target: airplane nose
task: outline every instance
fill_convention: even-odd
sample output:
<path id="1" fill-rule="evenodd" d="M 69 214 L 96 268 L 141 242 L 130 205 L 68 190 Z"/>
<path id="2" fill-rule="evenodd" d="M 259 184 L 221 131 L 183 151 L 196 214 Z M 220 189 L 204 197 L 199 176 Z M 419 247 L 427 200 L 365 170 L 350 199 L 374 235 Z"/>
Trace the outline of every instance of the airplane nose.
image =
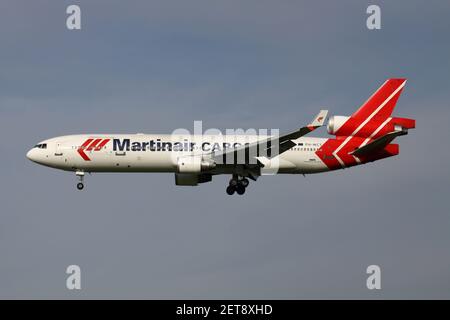
<path id="1" fill-rule="evenodd" d="M 28 159 L 34 162 L 36 161 L 36 156 L 35 151 L 34 149 L 30 149 L 27 153 L 26 156 Z"/>

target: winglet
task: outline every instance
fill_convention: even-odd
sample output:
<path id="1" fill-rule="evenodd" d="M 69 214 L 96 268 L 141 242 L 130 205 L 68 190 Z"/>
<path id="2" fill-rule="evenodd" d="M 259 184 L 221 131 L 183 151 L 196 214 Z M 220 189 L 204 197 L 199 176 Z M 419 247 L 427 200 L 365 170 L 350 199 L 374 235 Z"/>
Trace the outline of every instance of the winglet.
<path id="1" fill-rule="evenodd" d="M 328 110 L 321 110 L 318 114 L 308 126 L 308 128 L 312 130 L 317 128 L 323 126 L 326 118 L 328 114 Z"/>

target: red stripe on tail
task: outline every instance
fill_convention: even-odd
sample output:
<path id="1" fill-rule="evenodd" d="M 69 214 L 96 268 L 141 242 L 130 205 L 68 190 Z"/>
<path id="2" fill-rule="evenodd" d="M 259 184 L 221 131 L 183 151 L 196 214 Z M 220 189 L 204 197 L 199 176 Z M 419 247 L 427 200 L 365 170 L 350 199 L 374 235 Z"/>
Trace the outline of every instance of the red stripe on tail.
<path id="1" fill-rule="evenodd" d="M 402 78 L 398 79 L 389 79 L 350 117 L 357 119 L 365 119 L 371 116 L 375 118 L 380 121 L 387 119 L 392 113 L 396 105 L 398 99 L 407 80 Z M 371 114 L 375 113 L 375 115 Z M 378 107 L 383 106 L 380 108 Z"/>

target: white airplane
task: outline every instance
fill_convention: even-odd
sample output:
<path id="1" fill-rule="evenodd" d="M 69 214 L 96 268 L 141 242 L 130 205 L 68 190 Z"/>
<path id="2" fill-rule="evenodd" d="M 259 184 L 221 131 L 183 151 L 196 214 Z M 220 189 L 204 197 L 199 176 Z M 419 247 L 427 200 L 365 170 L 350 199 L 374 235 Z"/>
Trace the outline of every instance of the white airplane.
<path id="1" fill-rule="evenodd" d="M 327 127 L 328 132 L 336 138 L 316 138 L 303 136 L 324 125 L 328 110 L 321 110 L 310 124 L 290 133 L 282 135 L 187 135 L 172 134 L 168 135 L 126 134 L 88 134 L 61 136 L 40 142 L 27 152 L 27 157 L 34 162 L 49 167 L 74 172 L 79 179 L 77 187 L 81 191 L 84 187 L 83 180 L 85 173 L 100 172 L 174 172 L 176 184 L 192 186 L 211 181 L 214 175 L 230 174 L 232 177 L 225 191 L 230 195 L 235 193 L 244 194 L 250 179 L 256 181 L 259 176 L 273 173 L 305 174 L 316 173 L 340 169 L 370 162 L 399 154 L 399 145 L 390 143 L 395 137 L 407 134 L 408 129 L 415 128 L 415 120 L 411 119 L 390 117 L 406 81 L 406 79 L 389 79 L 351 116 L 334 116 L 329 119 Z"/>

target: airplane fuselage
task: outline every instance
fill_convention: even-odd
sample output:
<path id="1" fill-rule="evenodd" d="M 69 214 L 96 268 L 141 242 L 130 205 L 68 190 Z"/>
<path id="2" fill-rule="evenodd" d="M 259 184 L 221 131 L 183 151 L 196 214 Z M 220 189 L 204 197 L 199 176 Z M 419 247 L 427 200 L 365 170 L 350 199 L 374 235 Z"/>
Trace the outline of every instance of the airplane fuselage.
<path id="1" fill-rule="evenodd" d="M 46 166 L 68 171 L 101 172 L 177 172 L 178 164 L 178 158 L 190 155 L 198 155 L 235 148 L 267 138 L 267 136 L 252 136 L 246 135 L 220 136 L 196 135 L 186 136 L 133 134 L 92 134 L 88 135 L 71 135 L 52 138 L 41 142 L 37 145 L 45 145 L 45 148 L 32 148 L 26 156 L 33 161 Z M 271 164 L 277 163 L 279 169 L 278 173 L 308 174 L 326 171 L 330 169 L 316 153 L 328 139 L 324 138 L 303 137 L 293 141 L 297 145 L 274 158 Z M 231 173 L 230 168 L 226 166 L 218 166 L 208 172 L 214 174 Z"/>
<path id="2" fill-rule="evenodd" d="M 266 174 L 309 174 L 341 169 L 379 160 L 399 154 L 399 145 L 391 143 L 398 136 L 406 135 L 409 129 L 415 128 L 415 119 L 391 117 L 392 112 L 406 82 L 406 79 L 388 79 L 352 116 L 333 116 L 328 121 L 327 132 L 335 138 L 324 138 L 304 137 L 324 124 L 328 111 L 322 109 L 309 124 L 284 135 L 211 135 L 171 134 L 167 135 L 131 134 L 88 134 L 61 136 L 40 142 L 27 153 L 27 157 L 34 162 L 53 168 L 75 172 L 81 181 L 76 185 L 79 190 L 84 189 L 83 178 L 85 173 L 98 172 L 171 172 L 175 174 L 176 185 L 192 186 L 211 181 L 213 176 L 221 174 L 232 174 L 226 192 L 230 195 L 236 193 L 242 195 L 249 184 L 249 179 L 256 181 L 259 176 Z"/>

